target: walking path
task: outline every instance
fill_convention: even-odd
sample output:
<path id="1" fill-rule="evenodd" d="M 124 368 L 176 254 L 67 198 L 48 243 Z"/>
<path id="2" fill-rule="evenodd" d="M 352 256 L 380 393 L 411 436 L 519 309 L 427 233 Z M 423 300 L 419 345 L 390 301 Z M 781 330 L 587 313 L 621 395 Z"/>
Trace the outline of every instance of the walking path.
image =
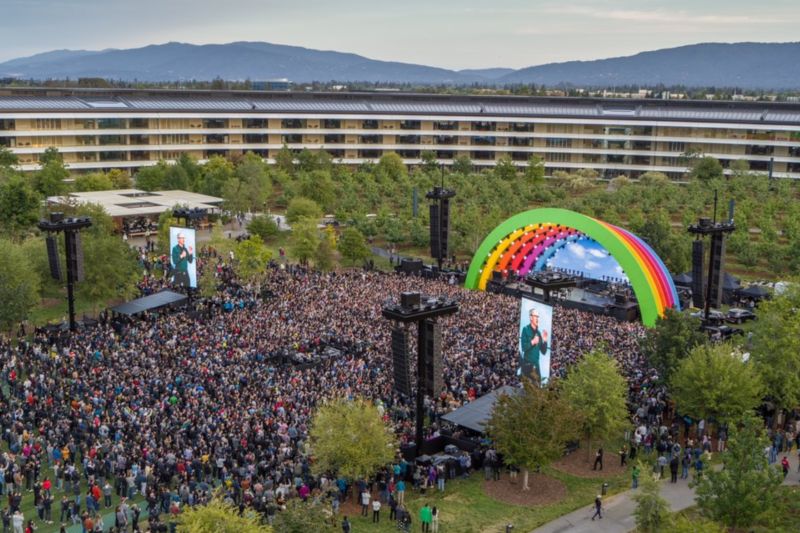
<path id="1" fill-rule="evenodd" d="M 636 505 L 632 498 L 635 491 L 630 490 L 605 498 L 603 504 L 603 518 L 592 521 L 591 517 L 594 512 L 594 505 L 581 508 L 535 529 L 532 533 L 582 533 L 587 532 L 598 533 L 626 533 L 636 528 L 635 519 L 633 515 Z M 694 505 L 694 490 L 688 487 L 688 480 L 679 479 L 677 484 L 673 484 L 668 481 L 662 482 L 661 495 L 669 503 L 671 510 L 675 512 L 685 509 Z M 798 483 L 798 465 L 797 450 L 787 454 L 791 466 L 789 475 L 784 481 L 784 485 L 793 485 Z M 778 465 L 783 455 L 779 453 L 778 460 Z"/>

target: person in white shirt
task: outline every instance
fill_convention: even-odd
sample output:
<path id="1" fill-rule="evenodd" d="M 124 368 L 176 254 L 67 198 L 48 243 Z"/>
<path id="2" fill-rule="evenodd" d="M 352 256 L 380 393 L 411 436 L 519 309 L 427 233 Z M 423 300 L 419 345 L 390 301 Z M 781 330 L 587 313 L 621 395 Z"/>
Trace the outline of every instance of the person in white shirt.
<path id="1" fill-rule="evenodd" d="M 372 520 L 373 523 L 379 523 L 379 514 L 381 507 L 381 503 L 379 499 L 374 499 L 372 502 L 372 507 L 373 511 Z"/>

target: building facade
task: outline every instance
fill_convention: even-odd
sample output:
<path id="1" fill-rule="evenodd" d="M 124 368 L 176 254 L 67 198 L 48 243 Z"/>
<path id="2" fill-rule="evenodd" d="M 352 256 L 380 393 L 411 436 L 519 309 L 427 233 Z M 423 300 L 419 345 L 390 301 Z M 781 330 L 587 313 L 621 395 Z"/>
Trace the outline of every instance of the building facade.
<path id="1" fill-rule="evenodd" d="M 272 161 L 284 145 L 295 151 L 304 149 L 328 151 L 338 163 L 355 165 L 379 159 L 384 153 L 397 152 L 409 166 L 420 163 L 423 152 L 432 152 L 441 163 L 450 164 L 456 156 L 465 155 L 477 166 L 492 166 L 505 155 L 523 167 L 533 154 L 544 159 L 548 175 L 557 170 L 594 169 L 607 178 L 624 175 L 634 178 L 646 171 L 660 171 L 677 180 L 686 173 L 689 162 L 685 154 L 700 153 L 718 158 L 727 170 L 735 160 L 746 160 L 753 171 L 768 172 L 771 167 L 775 177 L 800 179 L 800 103 L 639 100 L 481 96 L 446 96 L 399 93 L 319 93 L 25 88 L 0 90 L 0 143 L 18 155 L 22 170 L 36 170 L 40 155 L 49 147 L 57 147 L 71 171 L 84 171 L 119 168 L 132 170 L 189 154 L 202 161 L 214 155 L 233 156 L 251 151 Z"/>

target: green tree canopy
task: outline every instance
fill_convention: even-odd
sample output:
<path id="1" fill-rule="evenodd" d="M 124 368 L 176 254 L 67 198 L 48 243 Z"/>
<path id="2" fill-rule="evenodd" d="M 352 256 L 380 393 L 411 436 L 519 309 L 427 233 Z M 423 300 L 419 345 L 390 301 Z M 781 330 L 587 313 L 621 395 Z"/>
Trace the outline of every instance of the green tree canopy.
<path id="1" fill-rule="evenodd" d="M 752 340 L 752 358 L 758 371 L 763 378 L 767 396 L 774 402 L 778 411 L 788 408 L 792 408 L 800 404 L 800 320 L 798 320 L 798 309 L 800 309 L 800 288 L 795 284 L 786 292 L 768 301 L 761 302 L 756 312 L 758 327 L 754 329 Z"/>
<path id="2" fill-rule="evenodd" d="M 43 164 L 41 169 L 35 172 L 33 178 L 33 182 L 34 188 L 44 197 L 63 195 L 66 190 L 66 185 L 64 181 L 69 175 L 69 173 L 61 161 L 60 157 L 51 157 Z"/>
<path id="3" fill-rule="evenodd" d="M 163 190 L 167 166 L 165 162 L 161 161 L 157 164 L 158 165 L 140 168 L 135 177 L 135 180 L 137 188 L 147 191 Z"/>
<path id="4" fill-rule="evenodd" d="M 380 468 L 388 464 L 394 459 L 398 444 L 392 428 L 384 422 L 377 408 L 372 403 L 359 399 L 352 401 L 337 398 L 319 407 L 313 418 L 310 431 L 311 447 L 313 457 L 312 472 L 319 474 L 326 472 L 332 472 L 351 480 L 369 478 Z"/>
<path id="5" fill-rule="evenodd" d="M 302 197 L 295 197 L 288 203 L 286 214 L 287 220 L 291 225 L 303 218 L 307 218 L 317 222 L 321 219 L 323 213 L 319 205 L 311 199 Z"/>
<path id="6" fill-rule="evenodd" d="M 731 426 L 726 452 L 722 456 L 723 466 L 722 470 L 710 469 L 695 483 L 696 501 L 702 512 L 715 520 L 737 530 L 747 528 L 755 523 L 759 516 L 775 509 L 778 499 L 778 488 L 783 479 L 782 473 L 776 468 L 769 465 L 763 450 L 770 444 L 761 420 L 750 414 Z"/>
<path id="7" fill-rule="evenodd" d="M 4 146 L 0 146 L 0 167 L 9 167 L 16 166 L 19 162 L 18 156 L 8 148 Z"/>
<path id="8" fill-rule="evenodd" d="M 102 172 L 97 172 L 93 173 L 80 175 L 75 178 L 75 189 L 80 192 L 89 191 L 99 191 L 110 190 L 114 188 L 114 185 L 109 176 Z"/>
<path id="9" fill-rule="evenodd" d="M 528 490 L 528 471 L 540 467 L 546 466 L 562 456 L 568 442 L 578 437 L 580 416 L 560 394 L 554 381 L 544 387 L 539 387 L 530 380 L 524 379 L 522 391 L 499 397 L 485 430 L 495 443 L 498 451 L 502 453 L 506 462 L 524 468 L 523 490 Z"/>
<path id="10" fill-rule="evenodd" d="M 258 216 L 254 216 L 247 225 L 248 232 L 261 238 L 265 243 L 279 234 L 279 229 L 277 224 L 272 217 L 265 215 Z"/>
<path id="11" fill-rule="evenodd" d="M 206 164 L 202 166 L 202 173 L 199 179 L 198 189 L 201 193 L 222 198 L 225 185 L 234 175 L 234 168 L 231 162 L 220 156 L 212 156 Z"/>
<path id="12" fill-rule="evenodd" d="M 289 239 L 289 248 L 292 255 L 302 264 L 307 264 L 315 255 L 320 242 L 317 225 L 312 219 L 304 218 L 293 224 Z"/>
<path id="13" fill-rule="evenodd" d="M 528 159 L 528 164 L 525 170 L 525 177 L 534 184 L 538 184 L 542 183 L 545 175 L 545 164 L 541 157 L 532 154 Z"/>
<path id="14" fill-rule="evenodd" d="M 681 361 L 671 379 L 672 395 L 676 403 L 676 409 L 682 414 L 688 415 L 698 420 L 710 418 L 722 423 L 738 420 L 746 413 L 751 412 L 760 402 L 764 390 L 761 378 L 753 364 L 744 362 L 740 350 L 729 343 L 703 344 L 693 348 L 687 357 Z"/>
<path id="15" fill-rule="evenodd" d="M 111 181 L 114 189 L 125 189 L 132 188 L 132 182 L 131 177 L 126 171 L 119 169 L 112 169 L 106 174 Z"/>
<path id="16" fill-rule="evenodd" d="M 303 502 L 297 499 L 290 499 L 286 505 L 286 509 L 281 511 L 276 515 L 274 524 L 276 531 L 283 533 L 307 533 L 312 532 L 331 533 L 335 533 L 339 530 L 336 523 L 336 517 L 331 515 L 328 509 L 319 503 L 307 502 Z"/>
<path id="17" fill-rule="evenodd" d="M 78 295 L 90 301 L 96 309 L 104 305 L 112 298 L 130 298 L 137 293 L 136 284 L 141 274 L 135 252 L 123 241 L 119 238 L 109 234 L 101 235 L 86 231 L 82 240 L 85 258 L 94 258 L 84 262 L 85 280 L 77 284 Z"/>
<path id="18" fill-rule="evenodd" d="M 619 436 L 630 419 L 626 404 L 628 388 L 625 378 L 621 375 L 617 362 L 603 351 L 595 350 L 585 355 L 583 359 L 569 370 L 567 376 L 562 385 L 564 397 L 574 410 L 581 413 L 581 427 L 587 442 L 587 450 L 591 453 L 593 439 L 603 442 Z"/>
<path id="19" fill-rule="evenodd" d="M 364 261 L 371 256 L 371 251 L 363 234 L 356 227 L 346 227 L 343 231 L 339 239 L 337 247 L 343 259 L 351 265 L 357 265 Z"/>
<path id="20" fill-rule="evenodd" d="M 27 179 L 21 176 L 15 175 L 5 182 L 0 184 L 0 226 L 4 231 L 13 236 L 18 235 L 33 228 L 39 218 L 40 204 L 40 198 L 37 192 L 32 189 Z"/>
<path id="21" fill-rule="evenodd" d="M 272 528 L 262 523 L 257 513 L 249 510 L 242 514 L 232 504 L 228 504 L 216 497 L 205 505 L 192 507 L 186 506 L 178 517 L 179 531 L 189 533 L 239 533 L 243 532 L 262 533 L 272 533 Z"/>
<path id="22" fill-rule="evenodd" d="M 690 177 L 705 182 L 722 179 L 723 177 L 724 170 L 720 162 L 715 157 L 706 156 L 693 161 L 692 169 L 690 173 Z"/>
<path id="23" fill-rule="evenodd" d="M 668 530 L 669 520 L 669 504 L 660 494 L 660 482 L 652 475 L 648 473 L 650 469 L 640 462 L 639 467 L 641 471 L 646 473 L 641 478 L 639 489 L 631 498 L 637 503 L 634 513 L 636 521 L 637 531 L 643 533 L 658 533 Z"/>
<path id="24" fill-rule="evenodd" d="M 235 255 L 237 259 L 237 265 L 236 269 L 237 273 L 241 279 L 247 282 L 255 282 L 261 279 L 265 274 L 267 264 L 271 258 L 271 251 L 264 245 L 263 241 L 260 237 L 253 235 L 248 239 L 241 241 L 236 247 Z"/>
<path id="25" fill-rule="evenodd" d="M 666 309 L 664 316 L 657 319 L 655 327 L 648 330 L 642 342 L 642 351 L 649 362 L 659 372 L 659 380 L 664 384 L 669 382 L 678 365 L 689 353 L 695 346 L 704 344 L 708 342 L 708 338 L 700 329 L 700 320 L 691 316 L 687 313 L 682 313 L 673 309 Z"/>
<path id="26" fill-rule="evenodd" d="M 4 252 L 0 256 L 0 302 L 0 329 L 7 331 L 11 331 L 17 323 L 27 319 L 30 312 L 39 301 L 39 289 L 40 279 L 25 254 L 22 247 L 9 241 L 0 239 L 0 247 Z M 43 255 L 45 250 L 40 250 Z"/>

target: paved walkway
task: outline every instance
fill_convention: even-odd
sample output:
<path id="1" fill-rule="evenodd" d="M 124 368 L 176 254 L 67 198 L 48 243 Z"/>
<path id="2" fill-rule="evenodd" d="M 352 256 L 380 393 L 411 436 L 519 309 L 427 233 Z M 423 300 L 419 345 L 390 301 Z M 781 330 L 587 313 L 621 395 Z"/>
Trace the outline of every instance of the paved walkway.
<path id="1" fill-rule="evenodd" d="M 606 498 L 604 502 L 603 519 L 591 520 L 591 516 L 594 512 L 594 505 L 581 508 L 535 529 L 532 533 L 560 533 L 565 532 L 574 533 L 595 532 L 606 533 L 627 533 L 635 528 L 634 510 L 636 505 L 631 497 L 635 491 L 630 490 Z M 694 490 L 688 487 L 688 480 L 678 480 L 678 484 L 671 484 L 668 479 L 662 485 L 661 496 L 667 500 L 673 512 L 680 511 L 694 505 Z M 798 483 L 798 476 L 797 469 L 798 465 L 797 450 L 787 454 L 791 465 L 790 472 L 783 484 L 794 485 Z M 783 455 L 778 455 L 779 462 Z"/>

